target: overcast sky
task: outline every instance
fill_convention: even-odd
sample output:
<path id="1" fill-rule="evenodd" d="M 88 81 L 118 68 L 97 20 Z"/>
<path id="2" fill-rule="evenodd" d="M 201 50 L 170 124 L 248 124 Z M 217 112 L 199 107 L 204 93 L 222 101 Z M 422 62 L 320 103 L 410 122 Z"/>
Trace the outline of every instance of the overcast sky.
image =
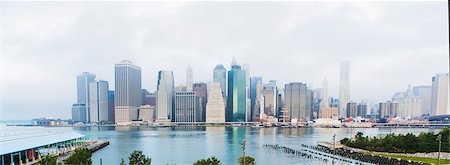
<path id="1" fill-rule="evenodd" d="M 95 73 L 98 79 L 109 81 L 110 89 L 114 89 L 114 63 L 127 59 L 142 67 L 142 87 L 151 91 L 156 90 L 157 70 L 174 70 L 176 85 L 185 83 L 186 68 L 189 63 L 194 68 L 194 81 L 212 81 L 212 71 L 216 64 L 223 64 L 229 70 L 232 57 L 236 57 L 238 63 L 250 65 L 250 75 L 262 76 L 264 83 L 276 79 L 279 87 L 283 87 L 286 83 L 295 81 L 310 84 L 315 88 L 320 87 L 325 76 L 328 78 L 330 96 L 338 97 L 340 63 L 346 60 L 350 61 L 350 100 L 359 101 L 363 99 L 373 103 L 389 100 L 395 92 L 404 91 L 408 85 L 431 85 L 431 77 L 436 73 L 448 72 L 449 50 L 447 2 L 367 2 L 361 3 L 339 2 L 178 2 L 163 3 L 153 2 L 6 2 L 1 2 L 1 78 L 0 119 L 28 119 L 47 116 L 62 118 L 70 118 L 71 106 L 76 100 L 76 76 L 85 71 Z"/>

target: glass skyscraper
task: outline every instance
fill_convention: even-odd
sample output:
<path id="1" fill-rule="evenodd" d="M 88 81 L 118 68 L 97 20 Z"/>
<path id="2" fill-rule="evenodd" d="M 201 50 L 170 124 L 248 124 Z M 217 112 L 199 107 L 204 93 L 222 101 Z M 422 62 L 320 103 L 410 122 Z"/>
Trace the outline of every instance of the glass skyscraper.
<path id="1" fill-rule="evenodd" d="M 74 112 L 71 114 L 78 114 L 72 117 L 73 120 L 77 120 L 81 122 L 88 122 L 89 120 L 90 109 L 89 106 L 89 83 L 94 82 L 96 77 L 96 75 L 88 72 L 83 72 L 83 73 L 77 76 L 77 102 L 72 109 Z M 84 115 L 84 117 L 83 117 L 79 115 Z M 85 105 L 83 106 L 80 105 Z M 83 112 L 80 111 L 85 111 Z"/>
<path id="2" fill-rule="evenodd" d="M 157 96 L 156 107 L 157 115 L 156 120 L 164 122 L 173 121 L 174 119 L 172 116 L 174 112 L 174 104 L 175 94 L 174 79 L 173 72 L 171 71 L 167 71 L 163 70 L 158 72 Z"/>
<path id="3" fill-rule="evenodd" d="M 141 68 L 133 64 L 129 61 L 124 60 L 119 63 L 115 64 L 115 122 L 118 124 L 129 124 L 133 120 L 138 120 L 138 109 L 141 104 Z"/>
<path id="4" fill-rule="evenodd" d="M 227 102 L 226 121 L 229 122 L 245 122 L 246 118 L 246 100 L 247 102 L 246 93 L 246 72 L 240 68 L 242 67 L 236 64 L 234 64 L 229 72 L 228 70 L 228 91 Z"/>
<path id="5" fill-rule="evenodd" d="M 262 83 L 262 77 L 251 77 L 250 80 L 250 115 L 252 118 L 255 114 L 254 115 L 255 104 L 258 96 L 257 95 L 257 85 Z M 264 109 L 264 107 L 261 108 Z"/>
<path id="6" fill-rule="evenodd" d="M 89 85 L 90 95 L 89 93 L 90 101 L 89 105 L 90 109 L 90 119 L 89 123 L 93 123 L 101 121 L 108 121 L 108 89 L 109 89 L 107 81 L 99 80 L 100 81 L 95 81 L 90 83 Z"/>
<path id="7" fill-rule="evenodd" d="M 226 70 L 222 64 L 218 64 L 214 69 L 213 74 L 213 82 L 216 83 L 216 82 L 220 84 L 221 91 L 223 92 L 223 97 L 225 98 L 227 94 L 226 93 Z"/>

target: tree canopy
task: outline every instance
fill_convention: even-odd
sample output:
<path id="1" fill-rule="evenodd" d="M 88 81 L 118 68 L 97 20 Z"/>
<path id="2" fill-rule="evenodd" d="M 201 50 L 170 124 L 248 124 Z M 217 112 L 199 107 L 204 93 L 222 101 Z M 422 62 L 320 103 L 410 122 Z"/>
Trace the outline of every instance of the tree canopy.
<path id="1" fill-rule="evenodd" d="M 255 165 L 256 163 L 255 159 L 253 157 L 249 156 L 240 156 L 238 160 L 240 165 L 251 165 Z M 244 158 L 245 160 L 245 164 L 244 163 Z"/>
<path id="2" fill-rule="evenodd" d="M 86 165 L 90 165 L 92 164 L 92 160 L 91 159 L 92 155 L 91 151 L 90 151 L 86 148 L 82 148 L 80 149 L 76 149 L 72 155 L 64 161 L 65 164 L 69 164 Z"/>
<path id="3" fill-rule="evenodd" d="M 134 151 L 134 152 L 130 154 L 129 159 L 129 165 L 151 165 L 151 158 L 147 157 L 149 156 L 144 155 L 142 151 Z"/>
<path id="4" fill-rule="evenodd" d="M 216 157 L 213 156 L 207 159 L 204 159 L 198 160 L 193 164 L 195 165 L 222 165 L 221 161 L 216 158 Z"/>

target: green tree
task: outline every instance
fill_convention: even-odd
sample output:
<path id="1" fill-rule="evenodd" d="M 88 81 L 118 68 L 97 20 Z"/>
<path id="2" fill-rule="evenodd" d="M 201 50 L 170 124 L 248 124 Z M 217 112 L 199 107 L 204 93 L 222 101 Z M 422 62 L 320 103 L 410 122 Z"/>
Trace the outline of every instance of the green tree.
<path id="1" fill-rule="evenodd" d="M 238 160 L 240 165 L 251 165 L 255 165 L 256 163 L 255 159 L 253 157 L 249 156 L 245 156 L 245 159 L 243 155 L 242 157 L 241 155 Z M 244 158 L 245 160 L 245 164 L 244 163 Z"/>
<path id="2" fill-rule="evenodd" d="M 216 158 L 216 157 L 213 156 L 207 159 L 204 159 L 198 160 L 193 164 L 195 165 L 220 165 L 222 164 L 221 161 Z"/>
<path id="3" fill-rule="evenodd" d="M 151 158 L 148 158 L 150 157 L 144 155 L 142 152 L 143 151 L 132 151 L 134 152 L 130 154 L 129 159 L 129 165 L 150 165 L 151 163 Z"/>
<path id="4" fill-rule="evenodd" d="M 55 155 L 47 155 L 43 157 L 39 163 L 39 164 L 44 165 L 57 165 L 57 156 Z"/>
<path id="5" fill-rule="evenodd" d="M 78 165 L 90 165 L 92 164 L 92 160 L 91 159 L 92 155 L 91 151 L 90 151 L 86 148 L 82 148 L 80 149 L 76 149 L 72 155 L 64 161 L 65 164 Z"/>

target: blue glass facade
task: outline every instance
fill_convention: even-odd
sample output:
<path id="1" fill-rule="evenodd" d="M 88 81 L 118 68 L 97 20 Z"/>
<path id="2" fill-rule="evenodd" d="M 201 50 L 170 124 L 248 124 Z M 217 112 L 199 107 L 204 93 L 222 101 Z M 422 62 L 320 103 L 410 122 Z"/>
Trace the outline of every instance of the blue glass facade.
<path id="1" fill-rule="evenodd" d="M 233 65 L 231 70 L 229 71 L 228 72 L 228 93 L 227 102 L 226 121 L 229 122 L 245 122 L 246 108 L 246 72 L 240 68 L 242 67 L 238 65 Z"/>

